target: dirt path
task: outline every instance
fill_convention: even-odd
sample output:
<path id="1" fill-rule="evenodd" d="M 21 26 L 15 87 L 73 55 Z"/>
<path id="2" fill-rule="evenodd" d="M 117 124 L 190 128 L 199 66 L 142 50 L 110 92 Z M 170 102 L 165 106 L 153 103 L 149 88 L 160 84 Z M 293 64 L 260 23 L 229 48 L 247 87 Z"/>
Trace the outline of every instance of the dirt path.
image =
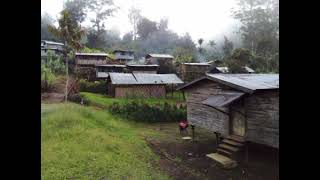
<path id="1" fill-rule="evenodd" d="M 164 133 L 168 136 L 167 138 L 149 137 L 145 138 L 152 150 L 161 157 L 159 163 L 161 169 L 177 180 L 183 179 L 194 180 L 212 179 L 217 180 L 238 180 L 242 179 L 257 180 L 272 180 L 279 179 L 278 157 L 278 153 L 264 147 L 252 147 L 250 152 L 248 169 L 242 162 L 237 168 L 230 170 L 223 169 L 216 163 L 212 160 L 206 157 L 206 154 L 215 152 L 216 147 L 214 135 L 200 130 L 197 131 L 198 141 L 194 142 L 190 141 L 183 141 L 179 136 L 175 127 L 169 127 L 172 126 L 176 126 L 172 122 L 171 125 L 162 125 L 159 131 Z"/>

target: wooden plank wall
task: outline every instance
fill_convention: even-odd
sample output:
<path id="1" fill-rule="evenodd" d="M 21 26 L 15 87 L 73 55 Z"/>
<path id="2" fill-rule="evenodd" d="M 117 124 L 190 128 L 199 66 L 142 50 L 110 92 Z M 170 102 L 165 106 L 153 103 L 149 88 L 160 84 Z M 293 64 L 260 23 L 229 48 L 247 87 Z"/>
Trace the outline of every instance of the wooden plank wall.
<path id="1" fill-rule="evenodd" d="M 165 86 L 163 85 L 131 85 L 133 86 L 119 87 L 115 87 L 115 97 L 165 97 L 166 92 L 165 90 Z"/>
<path id="2" fill-rule="evenodd" d="M 258 92 L 245 99 L 245 104 L 247 120 L 247 128 L 246 139 L 250 141 L 271 146 L 277 148 L 279 147 L 279 91 L 267 91 L 263 92 Z"/>
<path id="3" fill-rule="evenodd" d="M 202 101 L 206 99 L 211 95 L 213 95 L 225 90 L 231 90 L 231 88 L 208 80 L 203 81 L 199 82 L 189 89 L 187 89 L 188 96 L 187 99 L 187 117 L 189 122 L 193 125 L 202 127 L 207 129 L 213 132 L 218 132 L 224 135 L 229 135 L 229 117 L 228 115 L 217 110 L 213 108 L 202 104 Z M 228 112 L 227 108 L 221 110 Z"/>

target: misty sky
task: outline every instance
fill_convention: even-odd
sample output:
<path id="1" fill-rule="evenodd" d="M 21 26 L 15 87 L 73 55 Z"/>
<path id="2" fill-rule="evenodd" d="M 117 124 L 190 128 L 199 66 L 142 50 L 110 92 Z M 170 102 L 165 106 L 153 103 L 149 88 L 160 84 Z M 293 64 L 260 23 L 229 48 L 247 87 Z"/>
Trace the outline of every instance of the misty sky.
<path id="1" fill-rule="evenodd" d="M 115 5 L 119 6 L 121 8 L 114 15 L 114 17 L 109 17 L 106 21 L 106 29 L 119 29 L 121 36 L 125 33 L 132 30 L 132 27 L 129 21 L 128 16 L 129 9 L 134 3 L 137 8 L 141 9 L 141 14 L 146 17 L 154 21 L 158 21 L 162 18 L 165 17 L 169 19 L 168 28 L 174 31 L 180 35 L 182 35 L 187 32 L 191 35 L 192 39 L 196 41 L 200 38 L 207 40 L 217 36 L 224 32 L 233 25 L 235 21 L 231 17 L 231 8 L 235 6 L 235 0 L 114 0 Z M 63 0 L 41 0 L 41 9 L 42 13 L 46 12 L 54 18 L 57 17 L 63 6 Z"/>

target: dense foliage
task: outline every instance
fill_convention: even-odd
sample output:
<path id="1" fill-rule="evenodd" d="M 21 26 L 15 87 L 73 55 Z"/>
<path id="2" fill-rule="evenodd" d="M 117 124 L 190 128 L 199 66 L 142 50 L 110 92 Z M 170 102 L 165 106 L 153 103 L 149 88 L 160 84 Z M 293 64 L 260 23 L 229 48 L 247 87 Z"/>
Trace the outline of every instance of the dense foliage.
<path id="1" fill-rule="evenodd" d="M 176 64 L 184 62 L 197 62 L 217 60 L 221 60 L 232 69 L 236 66 L 241 66 L 236 59 L 232 57 L 235 50 L 240 48 L 249 50 L 251 55 L 247 64 L 257 72 L 279 72 L 279 0 L 237 0 L 238 5 L 231 10 L 233 17 L 241 24 L 237 24 L 225 32 L 221 32 L 220 36 L 213 39 L 205 39 L 201 38 L 195 41 L 191 38 L 189 34 L 179 35 L 168 28 L 168 24 L 169 20 L 164 18 L 158 21 L 153 21 L 142 15 L 140 10 L 132 7 L 127 15 L 132 25 L 132 31 L 127 32 L 121 37 L 118 29 L 106 29 L 105 23 L 107 19 L 115 13 L 119 13 L 112 0 L 71 0 L 65 2 L 64 9 L 62 15 L 67 16 L 72 20 L 66 24 L 75 25 L 74 31 L 76 35 L 71 37 L 77 37 L 76 42 L 86 46 L 92 49 L 109 53 L 114 49 L 129 49 L 135 51 L 135 58 L 143 60 L 144 56 L 149 53 L 164 53 L 174 55 Z M 47 29 L 47 25 L 52 25 L 53 21 L 47 14 L 42 17 L 41 34 L 42 39 L 54 39 Z M 90 20 L 91 25 L 83 26 L 85 32 L 83 37 L 79 39 L 77 34 L 80 32 L 79 26 L 85 20 Z M 92 14 L 93 18 L 89 19 L 88 13 Z M 79 49 L 86 52 L 89 49 Z M 63 39 L 61 36 L 56 38 Z"/>
<path id="2" fill-rule="evenodd" d="M 167 103 L 155 105 L 150 105 L 144 102 L 140 102 L 137 100 L 138 101 L 134 101 L 123 104 L 115 103 L 112 104 L 108 109 L 111 113 L 115 114 L 124 118 L 136 121 L 151 122 L 158 122 L 179 121 L 187 118 L 186 107 L 187 106 L 181 106 L 177 107 L 176 105 L 171 105 Z"/>

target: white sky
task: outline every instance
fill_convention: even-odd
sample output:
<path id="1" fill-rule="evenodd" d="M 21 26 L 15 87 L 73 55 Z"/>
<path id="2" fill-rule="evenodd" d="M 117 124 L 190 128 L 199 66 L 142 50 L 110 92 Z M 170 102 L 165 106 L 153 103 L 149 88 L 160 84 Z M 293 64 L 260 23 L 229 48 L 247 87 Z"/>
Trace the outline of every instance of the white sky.
<path id="1" fill-rule="evenodd" d="M 151 20 L 158 21 L 162 18 L 166 17 L 169 21 L 168 28 L 181 35 L 182 35 L 188 31 L 194 41 L 200 38 L 207 40 L 219 35 L 232 26 L 235 21 L 231 17 L 231 8 L 235 6 L 235 0 L 114 0 L 115 5 L 119 6 L 120 10 L 114 14 L 114 17 L 109 17 L 106 23 L 107 29 L 119 29 L 121 36 L 127 32 L 132 30 L 132 27 L 129 21 L 128 16 L 129 9 L 134 3 L 137 8 L 141 9 L 141 14 Z M 63 7 L 63 0 L 41 0 L 41 11 L 42 13 L 46 12 L 55 18 L 56 18 Z"/>

